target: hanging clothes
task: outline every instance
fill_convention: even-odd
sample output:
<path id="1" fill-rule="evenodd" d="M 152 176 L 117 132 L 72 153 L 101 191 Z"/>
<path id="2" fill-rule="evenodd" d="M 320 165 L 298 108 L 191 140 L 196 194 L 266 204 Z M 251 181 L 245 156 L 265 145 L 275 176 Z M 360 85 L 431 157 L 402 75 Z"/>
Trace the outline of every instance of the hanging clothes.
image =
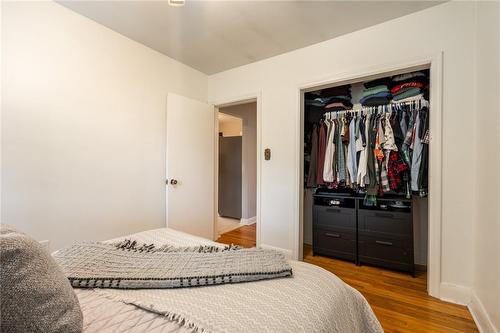
<path id="1" fill-rule="evenodd" d="M 419 171 L 417 184 L 419 189 L 418 190 L 420 196 L 426 196 L 428 188 L 428 165 L 429 143 L 429 124 L 428 109 L 429 108 L 425 107 L 420 110 L 420 122 L 421 122 L 419 135 L 422 146 L 422 157 L 420 166 Z"/>
<path id="2" fill-rule="evenodd" d="M 340 121 L 337 120 L 338 126 L 338 134 L 336 137 L 337 140 L 336 143 L 338 162 L 338 182 L 344 182 L 346 177 L 345 172 L 345 159 L 343 146 L 342 139 L 342 133 L 345 133 L 343 124 L 342 120 Z"/>
<path id="3" fill-rule="evenodd" d="M 384 155 L 382 164 L 381 179 L 382 191 L 386 193 L 391 191 L 389 172 L 389 163 L 391 152 L 397 152 L 398 149 L 395 142 L 394 134 L 392 129 L 391 122 L 392 112 L 383 115 L 384 140 L 383 147 Z"/>
<path id="4" fill-rule="evenodd" d="M 310 159 L 308 173 L 307 178 L 306 187 L 312 188 L 317 186 L 317 178 L 316 174 L 317 170 L 318 146 L 318 126 L 314 123 L 311 136 L 311 146 Z"/>
<path id="5" fill-rule="evenodd" d="M 362 145 L 362 149 L 360 151 L 360 155 L 358 167 L 358 174 L 357 181 L 360 187 L 364 187 L 368 185 L 370 181 L 368 174 L 368 151 L 370 148 L 367 138 L 369 138 L 370 134 L 369 129 L 370 127 L 371 115 L 363 116 L 360 122 L 359 127 L 360 137 Z"/>
<path id="6" fill-rule="evenodd" d="M 319 124 L 318 139 L 318 150 L 317 167 L 316 176 L 317 174 L 316 183 L 319 185 L 324 185 L 325 183 L 323 179 L 323 172 L 325 155 L 326 145 L 326 126 L 323 121 Z"/>
<path id="7" fill-rule="evenodd" d="M 397 109 L 396 111 L 392 113 L 390 120 L 391 128 L 393 130 L 393 134 L 396 146 L 398 151 L 401 152 L 404 139 L 404 133 L 401 127 L 401 122 L 400 118 L 402 117 L 402 111 L 401 109 Z"/>
<path id="8" fill-rule="evenodd" d="M 356 136 L 356 126 L 357 118 L 352 118 L 349 124 L 349 133 L 348 154 L 347 163 L 351 184 L 355 184 L 357 181 L 357 159 Z"/>
<path id="9" fill-rule="evenodd" d="M 350 119 L 349 115 L 343 115 L 341 118 L 343 131 L 341 136 L 342 140 L 342 150 L 344 162 L 344 164 L 345 186 L 350 187 L 351 187 L 351 182 L 348 169 L 348 154 L 349 132 L 349 127 Z"/>
<path id="10" fill-rule="evenodd" d="M 393 113 L 391 112 L 392 113 L 387 113 L 385 114 L 384 125 L 384 141 L 383 148 L 386 152 L 388 150 L 390 151 L 395 150 L 397 151 L 398 149 L 395 141 L 394 132 L 392 128 L 391 121 L 392 116 L 393 118 Z"/>
<path id="11" fill-rule="evenodd" d="M 408 171 L 408 165 L 401 159 L 400 154 L 396 151 L 391 151 L 389 156 L 388 167 L 388 177 L 390 188 L 394 191 L 398 191 L 401 187 L 404 182 L 405 178 L 403 174 Z"/>
<path id="12" fill-rule="evenodd" d="M 376 163 L 375 149 L 376 143 L 377 122 L 376 115 L 369 117 L 368 135 L 367 136 L 368 139 L 367 144 L 368 147 L 367 152 L 367 173 L 369 181 L 367 184 L 367 195 L 376 195 L 378 191 L 378 179 L 377 175 L 376 168 L 378 168 L 378 163 Z"/>
<path id="13" fill-rule="evenodd" d="M 410 148 L 412 144 L 413 135 L 415 122 L 414 119 L 413 115 L 409 117 L 409 121 L 407 126 L 405 122 L 404 128 L 406 128 L 405 136 L 404 141 L 402 147 L 403 157 L 405 161 L 408 165 L 411 165 L 411 158 L 412 154 L 410 152 Z"/>
<path id="14" fill-rule="evenodd" d="M 334 182 L 334 171 L 333 158 L 335 151 L 335 146 L 333 142 L 333 138 L 335 135 L 335 126 L 331 120 L 324 120 L 327 127 L 327 139 L 325 155 L 323 171 L 323 180 L 328 183 Z"/>
<path id="15" fill-rule="evenodd" d="M 412 153 L 411 176 L 411 190 L 419 192 L 418 177 L 420 171 L 420 167 L 422 160 L 423 145 L 420 137 L 418 134 L 420 130 L 421 126 L 420 119 L 420 111 L 416 111 L 416 117 L 414 129 L 412 137 Z"/>
<path id="16" fill-rule="evenodd" d="M 377 205 L 377 196 L 389 195 L 404 195 L 410 199 L 412 192 L 421 196 L 427 195 L 429 128 L 428 104 L 418 100 L 375 107 L 363 107 L 360 113 L 349 111 L 329 111 L 319 122 L 312 126 L 311 141 L 310 165 L 307 176 L 306 186 L 323 186 L 332 189 L 348 189 L 366 194 L 364 204 L 370 206 Z M 406 87 L 403 82 L 400 87 Z"/>

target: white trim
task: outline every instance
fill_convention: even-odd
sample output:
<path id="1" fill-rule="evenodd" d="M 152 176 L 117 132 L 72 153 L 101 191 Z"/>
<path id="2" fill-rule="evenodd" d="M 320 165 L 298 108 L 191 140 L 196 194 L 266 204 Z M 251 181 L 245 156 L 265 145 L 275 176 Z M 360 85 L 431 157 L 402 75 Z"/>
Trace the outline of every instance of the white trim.
<path id="1" fill-rule="evenodd" d="M 284 254 L 286 259 L 292 259 L 292 251 L 288 249 L 285 249 L 272 246 L 271 245 L 261 244 L 259 247 L 263 249 L 273 250 L 276 251 L 280 252 Z"/>
<path id="2" fill-rule="evenodd" d="M 214 135 L 214 161 L 213 159 L 214 167 L 214 173 L 213 177 L 214 177 L 213 181 L 214 185 L 214 209 L 213 207 L 214 215 L 214 220 L 213 222 L 214 226 L 213 239 L 211 240 L 216 241 L 220 236 L 218 229 L 218 216 L 219 218 L 218 209 L 218 179 L 219 165 L 218 161 L 219 151 L 219 128 L 218 113 L 218 109 L 213 103 L 208 103 L 213 106 L 213 112 L 214 130 L 215 128 Z"/>
<path id="3" fill-rule="evenodd" d="M 256 196 L 257 194 L 256 203 L 256 246 L 259 247 L 261 242 L 261 179 L 262 163 L 261 152 L 263 151 L 262 144 L 262 91 L 258 91 L 253 93 L 237 96 L 209 103 L 215 106 L 215 113 L 217 118 L 218 108 L 224 107 L 252 102 L 256 101 L 257 107 L 256 113 L 257 121 L 257 173 Z M 217 195 L 215 195 L 214 205 L 217 209 Z M 214 176 L 217 177 L 218 169 L 217 167 Z M 218 130 L 215 134 L 217 141 L 218 139 Z"/>
<path id="4" fill-rule="evenodd" d="M 429 120 L 430 124 L 429 166 L 428 180 L 429 186 L 428 211 L 428 275 L 427 288 L 430 295 L 436 297 L 440 297 L 440 290 L 442 263 L 442 257 L 441 255 L 442 247 L 442 165 L 443 147 L 442 143 L 443 121 L 443 102 L 442 98 L 443 90 L 443 53 L 441 52 L 430 59 L 431 68 L 430 69 L 430 116 Z"/>
<path id="5" fill-rule="evenodd" d="M 240 219 L 240 224 L 243 225 L 250 225 L 255 224 L 257 220 L 256 216 L 252 217 L 247 219 L 243 218 Z"/>
<path id="6" fill-rule="evenodd" d="M 499 331 L 495 327 L 492 321 L 482 303 L 475 293 L 476 292 L 472 291 L 470 303 L 467 306 L 478 328 L 479 332 L 484 333 L 498 333 Z"/>
<path id="7" fill-rule="evenodd" d="M 303 140 L 301 136 L 302 129 L 303 107 L 301 101 L 304 91 L 322 86 L 337 84 L 345 84 L 355 82 L 362 78 L 387 76 L 405 70 L 415 70 L 430 67 L 430 94 L 431 98 L 430 127 L 430 136 L 432 143 L 430 150 L 429 177 L 429 235 L 428 268 L 428 293 L 432 296 L 440 298 L 441 270 L 441 251 L 442 201 L 442 115 L 443 52 L 411 58 L 404 61 L 393 63 L 383 63 L 349 72 L 341 73 L 319 81 L 306 82 L 297 86 L 296 101 L 298 105 L 298 116 L 296 117 L 295 138 L 296 142 L 294 168 L 296 177 L 294 186 L 296 190 L 294 192 L 293 222 L 291 240 L 292 258 L 301 259 L 303 249 L 302 238 L 303 218 L 302 214 L 303 208 L 303 158 Z"/>
<path id="8" fill-rule="evenodd" d="M 444 301 L 455 303 L 455 304 L 466 305 L 471 301 L 471 288 L 451 283 L 444 282 L 440 284 L 440 299 Z"/>

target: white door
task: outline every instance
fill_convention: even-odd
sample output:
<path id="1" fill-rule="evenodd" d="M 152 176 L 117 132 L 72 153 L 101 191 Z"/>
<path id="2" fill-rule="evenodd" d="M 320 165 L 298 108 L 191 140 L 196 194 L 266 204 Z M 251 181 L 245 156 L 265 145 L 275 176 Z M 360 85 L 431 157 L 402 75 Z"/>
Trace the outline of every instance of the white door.
<path id="1" fill-rule="evenodd" d="M 167 227 L 209 239 L 214 239 L 215 205 L 214 188 L 215 128 L 215 114 L 214 107 L 202 102 L 174 94 L 169 93 L 167 97 L 167 158 L 166 162 L 167 170 Z"/>

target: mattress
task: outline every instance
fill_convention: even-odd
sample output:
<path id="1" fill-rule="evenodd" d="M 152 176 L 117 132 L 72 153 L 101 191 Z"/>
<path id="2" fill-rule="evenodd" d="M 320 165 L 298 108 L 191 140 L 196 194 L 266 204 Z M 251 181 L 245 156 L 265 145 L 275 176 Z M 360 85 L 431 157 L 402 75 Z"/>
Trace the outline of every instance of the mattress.
<path id="1" fill-rule="evenodd" d="M 280 279 L 237 284 L 173 290 L 144 290 L 152 300 L 164 297 L 174 297 L 179 299 L 179 307 L 186 313 L 186 304 L 182 303 L 182 293 L 196 293 L 200 301 L 192 306 L 202 306 L 224 312 L 223 324 L 197 317 L 193 311 L 193 318 L 189 318 L 189 311 L 185 314 L 201 332 L 233 332 L 237 331 L 258 332 L 383 332 L 381 327 L 368 304 L 361 294 L 343 282 L 333 274 L 319 267 L 298 261 L 290 261 L 294 274 L 293 278 Z M 84 332 L 120 332 L 185 333 L 194 331 L 184 324 L 142 307 L 116 300 L 116 297 L 110 297 L 115 291 L 109 290 L 108 296 L 104 290 L 75 289 L 84 317 Z M 162 228 L 143 232 L 106 241 L 112 243 L 127 239 L 133 239 L 139 242 L 180 246 L 212 245 L 221 246 L 221 244 L 167 228 Z M 245 329 L 240 329 L 243 321 Z"/>

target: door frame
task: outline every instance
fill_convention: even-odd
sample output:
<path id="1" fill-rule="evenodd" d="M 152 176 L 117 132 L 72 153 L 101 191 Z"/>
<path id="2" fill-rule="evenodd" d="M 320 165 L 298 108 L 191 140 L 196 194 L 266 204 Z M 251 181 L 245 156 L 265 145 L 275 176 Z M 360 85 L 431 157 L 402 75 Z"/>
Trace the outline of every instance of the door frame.
<path id="1" fill-rule="evenodd" d="M 304 113 L 304 92 L 320 89 L 324 86 L 335 84 L 341 85 L 359 81 L 363 79 L 382 77 L 406 70 L 416 70 L 426 68 L 430 68 L 430 117 L 430 139 L 432 143 L 429 148 L 429 165 L 428 250 L 427 272 L 428 276 L 427 291 L 429 295 L 440 298 L 442 259 L 441 255 L 442 231 L 442 138 L 443 110 L 442 106 L 443 100 L 443 52 L 419 57 L 410 58 L 405 61 L 381 64 L 358 70 L 345 72 L 323 80 L 303 83 L 297 86 L 297 94 L 299 105 L 296 133 L 296 151 L 298 155 L 296 159 L 295 168 L 296 177 L 295 214 L 293 221 L 292 248 L 294 258 L 302 261 L 303 255 L 303 198 L 304 188 L 303 183 L 304 179 L 303 144 L 304 135 L 303 131 Z"/>
<path id="2" fill-rule="evenodd" d="M 261 179 L 262 161 L 261 154 L 262 150 L 261 129 L 261 120 L 262 122 L 261 109 L 262 93 L 259 91 L 254 93 L 239 96 L 209 103 L 214 105 L 214 113 L 215 129 L 214 136 L 215 148 L 214 187 L 214 209 L 215 213 L 214 222 L 214 240 L 218 238 L 217 229 L 218 195 L 218 146 L 219 134 L 218 117 L 219 109 L 225 107 L 256 102 L 256 149 L 257 153 L 256 160 L 257 161 L 256 190 L 256 247 L 260 247 L 261 241 Z"/>

